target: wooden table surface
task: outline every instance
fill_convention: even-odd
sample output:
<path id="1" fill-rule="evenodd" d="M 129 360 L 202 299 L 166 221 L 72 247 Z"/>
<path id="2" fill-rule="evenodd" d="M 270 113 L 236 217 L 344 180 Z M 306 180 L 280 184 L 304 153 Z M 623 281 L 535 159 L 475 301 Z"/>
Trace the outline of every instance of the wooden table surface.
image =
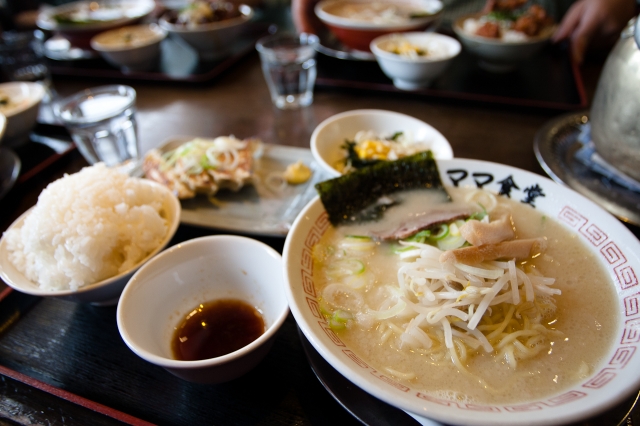
<path id="1" fill-rule="evenodd" d="M 361 108 L 387 109 L 411 115 L 432 125 L 448 139 L 456 157 L 486 160 L 502 163 L 545 175 L 533 153 L 533 139 L 539 128 L 559 113 L 474 103 L 423 100 L 388 94 L 353 92 L 342 90 L 316 90 L 313 105 L 299 110 L 281 111 L 272 106 L 256 52 L 252 52 L 209 85 L 176 85 L 161 83 L 131 83 L 137 93 L 137 114 L 141 151 L 145 152 L 174 135 L 194 135 L 208 137 L 233 134 L 239 137 L 255 136 L 267 143 L 308 148 L 311 133 L 320 122 L 336 113 Z M 247 410 L 219 408 L 211 417 L 201 419 L 201 423 L 220 424 L 262 424 L 287 425 L 358 424 L 356 420 L 326 392 L 312 373 L 298 339 L 295 322 L 291 316 L 281 331 L 281 335 L 266 363 L 281 369 L 288 377 L 281 384 L 263 383 L 266 366 L 259 367 L 258 372 L 223 388 L 229 406 L 247 404 Z M 110 423 L 91 409 L 86 413 L 73 404 L 52 408 L 58 401 L 4 376 L 0 376 L 0 423 L 15 424 L 46 423 L 53 424 Z M 0 232 L 37 201 L 37 196 L 45 185 L 65 173 L 75 172 L 87 164 L 78 153 L 74 153 L 27 184 L 15 188 L 0 203 Z M 93 308 L 48 301 L 38 302 L 38 310 L 71 311 L 97 316 L 104 322 L 115 321 L 115 309 Z M 110 83 L 88 76 L 84 78 L 55 78 L 53 84 L 61 97 L 85 88 Z M 95 400 L 109 408 L 109 401 L 99 401 L 99 393 L 94 393 L 71 380 L 57 380 L 44 373 L 38 379 L 90 400 Z M 164 423 L 163 418 L 154 416 L 147 411 L 124 405 L 115 408 L 133 417 L 118 420 L 135 422 L 140 418 L 155 423 Z M 588 97 L 592 98 L 600 69 L 600 64 L 587 64 L 582 72 Z M 215 233 L 214 230 L 181 226 L 180 239 Z M 22 365 L 0 350 L 0 366 L 10 364 L 15 371 Z M 280 251 L 285 239 L 262 238 Z M 135 357 L 122 346 L 115 356 Z M 4 329 L 0 329 L 0 349 L 2 345 Z M 162 369 L 156 369 L 154 374 L 167 375 Z M 278 394 L 269 396 L 273 385 Z M 106 328 L 112 332 L 114 324 L 106 324 Z"/>

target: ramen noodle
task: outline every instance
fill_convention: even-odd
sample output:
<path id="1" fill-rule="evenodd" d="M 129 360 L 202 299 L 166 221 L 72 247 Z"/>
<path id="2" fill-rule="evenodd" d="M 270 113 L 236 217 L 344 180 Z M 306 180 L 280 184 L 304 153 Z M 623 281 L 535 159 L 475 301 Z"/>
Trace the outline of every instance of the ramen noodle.
<path id="1" fill-rule="evenodd" d="M 433 396 L 475 403 L 513 403 L 551 395 L 565 389 L 593 373 L 610 346 L 617 326 L 614 287 L 604 268 L 575 235 L 528 205 L 476 189 L 451 188 L 452 203 L 443 203 L 441 199 L 429 199 L 429 191 L 412 191 L 405 196 L 393 215 L 390 208 L 382 221 L 330 228 L 314 248 L 314 279 L 322 311 L 331 327 L 352 350 L 373 366 L 398 380 Z M 429 229 L 395 239 L 392 235 L 408 227 L 389 227 L 395 216 L 421 218 L 437 207 L 456 211 L 453 219 L 442 219 Z M 466 208 L 469 212 L 462 220 L 459 214 Z M 510 246 L 507 252 L 500 252 L 502 246 Z"/>

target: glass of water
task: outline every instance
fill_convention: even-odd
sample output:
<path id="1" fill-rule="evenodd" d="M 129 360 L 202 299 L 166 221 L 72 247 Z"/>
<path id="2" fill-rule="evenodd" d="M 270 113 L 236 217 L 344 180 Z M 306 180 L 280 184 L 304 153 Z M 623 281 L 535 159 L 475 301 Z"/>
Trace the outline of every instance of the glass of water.
<path id="1" fill-rule="evenodd" d="M 137 124 L 135 118 L 135 109 L 136 93 L 133 88 L 123 85 L 109 85 L 83 90 L 57 103 L 56 114 L 68 130 L 81 153 L 90 164 L 103 162 L 108 166 L 115 166 L 131 160 L 135 162 L 138 158 Z"/>
<path id="2" fill-rule="evenodd" d="M 315 58 L 316 50 L 319 40 L 317 36 L 303 33 L 299 35 L 289 34 L 277 34 L 260 39 L 255 46 L 260 54 L 263 72 L 267 83 L 273 103 L 280 109 L 296 108 L 310 105 L 313 100 L 313 88 L 316 77 L 316 63 Z"/>

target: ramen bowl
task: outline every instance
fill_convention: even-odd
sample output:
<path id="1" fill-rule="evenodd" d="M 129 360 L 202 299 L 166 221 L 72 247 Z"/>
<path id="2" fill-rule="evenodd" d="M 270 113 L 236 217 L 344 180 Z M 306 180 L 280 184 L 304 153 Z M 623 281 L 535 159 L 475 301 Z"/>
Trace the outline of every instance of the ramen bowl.
<path id="1" fill-rule="evenodd" d="M 325 0 L 317 4 L 314 10 L 317 16 L 344 45 L 357 50 L 369 52 L 371 41 L 377 37 L 387 34 L 401 32 L 425 30 L 439 18 L 443 5 L 439 0 L 408 0 L 399 2 L 387 1 L 372 2 L 365 0 Z M 410 12 L 399 14 L 394 11 L 402 11 L 404 7 Z"/>
<path id="2" fill-rule="evenodd" d="M 175 12 L 169 12 L 161 17 L 158 24 L 171 35 L 181 40 L 196 50 L 201 60 L 206 61 L 216 60 L 228 54 L 231 45 L 230 41 L 239 36 L 243 33 L 250 22 L 254 14 L 253 8 L 245 4 L 238 6 L 239 16 L 215 22 L 201 24 L 187 25 L 182 25 L 172 22 L 171 16 Z"/>
<path id="3" fill-rule="evenodd" d="M 620 222 L 595 204 L 571 190 L 538 175 L 501 164 L 466 159 L 438 160 L 439 173 L 445 188 L 462 187 L 477 188 L 478 178 L 482 175 L 484 189 L 497 194 L 508 194 L 514 205 L 530 204 L 537 216 L 554 220 L 555 225 L 575 239 L 607 276 L 608 282 L 594 284 L 605 286 L 613 306 L 609 313 L 612 318 L 607 325 L 613 331 L 605 336 L 611 344 L 603 347 L 603 355 L 574 382 L 540 397 L 524 397 L 519 401 L 506 403 L 499 400 L 486 402 L 470 400 L 459 393 L 453 398 L 447 397 L 446 388 L 434 393 L 387 370 L 370 357 L 378 351 L 361 354 L 350 339 L 330 324 L 326 316 L 326 305 L 316 287 L 318 263 L 316 245 L 330 229 L 328 217 L 319 199 L 313 200 L 302 210 L 287 236 L 283 253 L 287 299 L 298 326 L 320 355 L 340 373 L 356 385 L 379 399 L 419 417 L 456 425 L 544 425 L 577 422 L 607 410 L 637 391 L 640 384 L 640 337 L 636 331 L 640 320 L 639 300 L 640 243 Z M 585 348 L 579 339 L 573 343 L 581 357 Z M 569 295 L 571 284 L 555 283 Z M 380 351 L 386 345 L 374 341 Z M 513 386 L 506 386 L 506 394 L 513 390 Z"/>
<path id="4" fill-rule="evenodd" d="M 6 234 L 0 241 L 0 277 L 4 282 L 15 290 L 28 294 L 41 297 L 51 297 L 75 302 L 88 303 L 99 305 L 115 305 L 125 286 L 136 270 L 167 246 L 177 230 L 180 220 L 181 205 L 178 200 L 168 188 L 154 182 L 145 180 L 145 184 L 156 188 L 159 193 L 164 194 L 163 206 L 168 225 L 167 233 L 158 246 L 136 264 L 116 275 L 98 282 L 86 285 L 75 290 L 48 290 L 40 287 L 21 272 L 9 261 Z M 21 228 L 32 209 L 22 215 L 11 225 L 9 229 Z"/>
<path id="5" fill-rule="evenodd" d="M 155 24 L 127 26 L 103 32 L 91 38 L 91 47 L 100 53 L 103 58 L 112 65 L 125 71 L 140 71 L 149 70 L 158 65 L 161 51 L 160 45 L 167 35 L 167 31 Z"/>
<path id="6" fill-rule="evenodd" d="M 66 39 L 74 46 L 86 49 L 90 49 L 90 41 L 92 37 L 101 32 L 127 25 L 134 24 L 151 13 L 156 3 L 152 0 L 109 0 L 87 1 L 83 0 L 69 3 L 54 7 L 42 9 L 37 18 L 37 24 L 40 28 L 57 33 Z"/>
<path id="7" fill-rule="evenodd" d="M 217 383 L 229 381 L 246 373 L 258 364 L 270 350 L 278 330 L 288 316 L 289 311 L 282 283 L 282 259 L 279 253 L 263 243 L 246 237 L 217 235 L 190 240 L 173 247 L 156 257 L 137 272 L 128 283 L 118 304 L 117 321 L 121 336 L 131 350 L 146 361 L 164 368 L 171 373 L 185 380 L 202 383 Z M 174 358 L 171 343 L 174 332 L 186 315 L 201 304 L 220 299 L 235 299 L 242 300 L 260 311 L 265 323 L 265 332 L 250 343 L 232 352 L 212 358 L 186 361 Z"/>
<path id="8" fill-rule="evenodd" d="M 342 147 L 346 140 L 352 140 L 359 131 L 371 131 L 383 135 L 392 135 L 397 132 L 404 132 L 412 137 L 415 142 L 423 142 L 431 149 L 436 159 L 448 159 L 453 158 L 452 148 L 446 138 L 432 126 L 422 121 L 410 116 L 396 112 L 383 110 L 352 110 L 332 116 L 320 123 L 312 133 L 310 145 L 313 156 L 323 169 L 331 176 L 340 176 L 339 165 L 345 160 L 346 152 Z"/>
<path id="9" fill-rule="evenodd" d="M 513 71 L 522 63 L 532 58 L 545 47 L 548 43 L 555 30 L 555 26 L 549 26 L 543 29 L 538 36 L 528 37 L 524 40 L 503 41 L 502 39 L 494 39 L 473 34 L 465 30 L 464 24 L 467 19 L 475 19 L 479 17 L 479 14 L 461 16 L 457 19 L 452 26 L 455 33 L 464 48 L 479 60 L 479 66 L 487 71 L 492 72 L 501 73 Z"/>
<path id="10" fill-rule="evenodd" d="M 394 86 L 403 90 L 413 90 L 429 86 L 436 79 L 443 74 L 453 60 L 461 51 L 460 43 L 455 39 L 442 34 L 419 32 L 412 32 L 400 34 L 392 34 L 379 37 L 372 41 L 370 47 L 379 65 L 383 71 L 393 82 Z"/>
<path id="11" fill-rule="evenodd" d="M 39 83 L 29 82 L 8 82 L 0 84 L 0 96 L 4 98 L 5 102 L 0 108 L 0 112 L 4 114 L 6 118 L 6 127 L 1 144 L 8 146 L 14 146 L 19 145 L 27 141 L 30 132 L 36 124 L 40 105 L 45 95 L 45 89 Z"/>

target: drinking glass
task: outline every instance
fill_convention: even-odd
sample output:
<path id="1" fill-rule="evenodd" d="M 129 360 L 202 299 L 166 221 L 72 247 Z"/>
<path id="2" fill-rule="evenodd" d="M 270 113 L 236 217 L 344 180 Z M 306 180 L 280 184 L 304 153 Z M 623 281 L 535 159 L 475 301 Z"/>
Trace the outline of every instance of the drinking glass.
<path id="1" fill-rule="evenodd" d="M 81 153 L 90 164 L 103 162 L 108 166 L 114 166 L 119 165 L 129 160 L 138 160 L 137 124 L 135 118 L 135 107 L 136 93 L 134 89 L 128 86 L 120 85 L 110 85 L 83 90 L 57 103 L 56 114 L 68 130 Z"/>
<path id="2" fill-rule="evenodd" d="M 296 108 L 310 105 L 313 100 L 313 88 L 316 77 L 316 63 L 315 58 L 316 50 L 319 40 L 315 35 L 303 33 L 299 35 L 287 34 L 277 34 L 260 39 L 256 44 L 256 48 L 260 54 L 263 72 L 268 86 L 273 103 L 280 109 Z"/>

